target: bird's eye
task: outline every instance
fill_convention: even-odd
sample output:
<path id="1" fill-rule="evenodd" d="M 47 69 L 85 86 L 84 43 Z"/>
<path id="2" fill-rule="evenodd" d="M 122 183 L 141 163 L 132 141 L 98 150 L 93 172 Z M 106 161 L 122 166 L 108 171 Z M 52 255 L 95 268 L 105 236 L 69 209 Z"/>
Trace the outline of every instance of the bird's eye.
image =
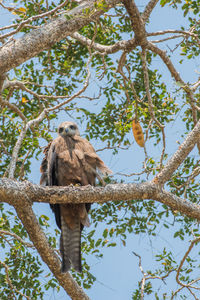
<path id="1" fill-rule="evenodd" d="M 71 128 L 69 129 L 75 130 L 75 126 L 73 125 L 68 126 Z"/>
<path id="2" fill-rule="evenodd" d="M 64 129 L 65 128 L 61 127 L 59 129 L 59 133 L 62 133 Z"/>

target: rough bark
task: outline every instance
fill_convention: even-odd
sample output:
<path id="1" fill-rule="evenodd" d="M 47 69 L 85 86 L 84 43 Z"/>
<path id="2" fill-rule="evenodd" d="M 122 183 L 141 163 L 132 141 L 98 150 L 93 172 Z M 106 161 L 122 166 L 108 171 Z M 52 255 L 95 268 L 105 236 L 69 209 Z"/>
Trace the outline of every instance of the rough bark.
<path id="1" fill-rule="evenodd" d="M 185 200 L 159 188 L 158 184 L 149 182 L 138 184 L 133 183 L 127 184 L 109 184 L 104 187 L 95 187 L 91 186 L 77 187 L 70 186 L 64 187 L 44 187 L 33 184 L 27 181 L 19 182 L 8 179 L 0 179 L 0 202 L 6 202 L 15 207 L 19 207 L 24 203 L 28 201 L 30 203 L 37 202 L 52 203 L 50 204 L 61 203 L 93 203 L 95 202 L 102 203 L 110 201 L 124 201 L 137 200 L 150 199 L 158 201 L 168 206 L 173 210 L 177 210 L 189 217 L 194 218 L 200 221 L 200 206 Z"/>
<path id="2" fill-rule="evenodd" d="M 73 9 L 69 12 L 62 15 L 42 26 L 38 29 L 33 30 L 29 33 L 16 40 L 14 39 L 11 40 L 2 47 L 0 51 L 0 74 L 4 73 L 20 65 L 29 59 L 34 57 L 42 51 L 49 49 L 57 42 L 65 38 L 72 33 L 77 31 L 82 28 L 86 25 L 93 21 L 97 20 L 106 11 L 95 8 L 96 1 L 90 0 L 82 3 L 77 7 Z M 121 1 L 118 0 L 106 0 L 106 8 L 108 9 L 114 6 Z M 89 9 L 90 13 L 86 13 Z"/>
<path id="3" fill-rule="evenodd" d="M 155 182 L 162 185 L 163 184 L 170 179 L 173 174 L 186 158 L 190 152 L 191 152 L 195 145 L 198 141 L 200 136 L 200 121 L 198 121 L 198 122 L 194 128 L 187 136 L 183 143 L 180 145 L 178 149 L 167 163 L 161 172 L 155 177 L 154 182 Z"/>
<path id="4" fill-rule="evenodd" d="M 18 203 L 15 202 L 16 205 L 14 205 L 18 216 L 21 220 L 29 235 L 29 236 L 42 259 L 48 266 L 51 271 L 57 279 L 61 285 L 72 299 L 77 300 L 89 300 L 89 297 L 85 294 L 83 290 L 76 282 L 70 274 L 70 273 L 60 273 L 61 264 L 59 259 L 57 255 L 53 249 L 49 245 L 47 239 L 38 222 L 33 211 L 30 203 L 30 199 L 26 198 L 26 194 L 24 199 L 19 199 L 16 192 L 15 197 L 18 198 Z"/>
<path id="5" fill-rule="evenodd" d="M 145 24 L 135 3 L 133 0 L 124 0 L 123 2 L 126 9 L 130 17 L 131 22 L 133 30 L 135 35 L 135 39 L 136 43 L 142 47 L 146 45 L 147 43 L 147 41 L 146 36 L 147 36 L 145 28 Z"/>

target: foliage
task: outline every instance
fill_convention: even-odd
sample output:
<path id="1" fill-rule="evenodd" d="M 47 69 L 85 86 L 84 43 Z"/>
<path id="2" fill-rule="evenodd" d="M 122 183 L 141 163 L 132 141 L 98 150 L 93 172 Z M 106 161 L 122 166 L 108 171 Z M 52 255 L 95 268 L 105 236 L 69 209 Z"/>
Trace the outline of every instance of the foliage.
<path id="1" fill-rule="evenodd" d="M 18 108 L 28 120 L 36 118 L 43 110 L 59 103 L 64 97 L 68 98 L 83 87 L 88 73 L 87 62 L 90 57 L 91 88 L 82 96 L 68 103 L 64 108 L 53 111 L 36 127 L 31 127 L 27 132 L 19 151 L 15 174 L 15 178 L 20 180 L 29 179 L 33 159 L 40 160 L 43 146 L 51 140 L 56 128 L 52 125 L 65 116 L 78 119 L 80 123 L 86 124 L 86 139 L 101 141 L 104 147 L 113 149 L 113 154 L 117 154 L 122 146 L 129 148 L 132 143 L 131 127 L 133 119 L 138 119 L 146 139 L 146 144 L 150 143 L 152 148 L 163 147 L 163 159 L 150 150 L 145 153 L 145 161 L 140 174 L 135 174 L 132 180 L 141 182 L 152 177 L 161 169 L 163 164 L 172 153 L 164 144 L 170 145 L 170 124 L 180 124 L 179 144 L 195 124 L 194 115 L 186 86 L 177 83 L 167 84 L 165 75 L 155 63 L 159 58 L 158 54 L 148 51 L 146 60 L 148 68 L 149 88 L 153 105 L 153 118 L 144 81 L 144 72 L 141 49 L 137 47 L 126 54 L 126 62 L 121 73 L 119 68 L 121 53 L 104 54 L 95 52 L 91 45 L 90 49 L 74 38 L 68 37 L 47 50 L 13 70 L 8 76 L 10 81 L 23 82 L 23 89 L 19 85 L 6 87 L 3 91 L 2 97 Z M 153 238 L 159 235 L 160 227 L 171 233 L 173 239 L 187 240 L 200 235 L 196 221 L 152 200 L 144 201 L 140 199 L 127 202 L 122 201 L 95 206 L 91 211 L 92 226 L 91 231 L 83 232 L 82 248 L 83 252 L 83 274 L 72 273 L 77 282 L 88 290 L 97 280 L 86 261 L 88 255 L 101 259 L 106 248 L 122 245 L 126 247 L 128 237 L 135 235 L 146 236 Z M 17 216 L 1 204 L 0 229 L 0 244 L 5 252 L 0 268 L 0 299 L 8 299 L 16 295 L 16 299 L 23 299 L 22 294 L 34 299 L 44 299 L 45 291 L 51 289 L 60 290 L 59 282 L 48 274 L 44 285 L 40 280 L 45 274 L 45 269 L 35 250 L 25 244 L 29 243 L 27 234 Z M 99 18 L 98 23 L 91 23 L 80 30 L 80 34 L 96 43 L 108 46 L 123 40 L 127 40 L 133 38 L 132 25 L 124 6 L 116 6 L 112 11 Z M 167 183 L 168 190 L 194 203 L 199 203 L 199 162 L 197 154 L 193 152 L 184 162 Z M 0 116 L 0 176 L 8 176 L 8 169 L 14 146 L 24 125 L 18 113 L 3 104 Z M 166 299 L 173 294 L 172 290 L 159 291 L 158 286 L 154 285 L 151 278 L 157 276 L 162 282 L 178 270 L 179 265 L 171 251 L 163 246 L 159 253 L 155 254 L 156 267 L 148 271 L 143 293 L 157 299 Z M 180 30 L 189 31 L 198 36 L 200 35 L 199 10 L 199 1 L 160 0 L 160 9 L 164 9 L 168 5 L 182 13 L 187 23 Z M 60 3 L 51 1 L 46 8 L 47 1 L 14 0 L 14 9 L 7 9 L 15 14 L 14 24 L 19 24 L 29 18 L 53 9 Z M 178 66 L 199 56 L 200 52 L 198 43 L 193 35 L 183 35 L 176 49 Z M 192 256 L 188 256 L 185 264 L 181 271 L 180 281 L 188 285 L 199 271 L 199 264 Z M 47 216 L 41 215 L 38 220 L 49 238 L 49 242 L 55 249 L 58 231 L 52 233 Z M 46 18 L 37 18 L 31 22 L 31 26 L 22 28 L 21 33 L 31 32 L 33 26 L 40 26 L 51 20 L 48 15 Z M 132 293 L 132 300 L 141 297 L 141 280 Z M 68 11 L 79 4 L 69 2 L 60 11 Z M 1 233 L 7 230 L 21 238 L 23 242 L 14 237 L 8 237 Z M 158 126 L 158 122 L 164 125 L 168 134 L 167 138 L 163 135 L 162 128 Z M 199 93 L 197 88 L 194 98 L 195 104 L 199 105 Z"/>

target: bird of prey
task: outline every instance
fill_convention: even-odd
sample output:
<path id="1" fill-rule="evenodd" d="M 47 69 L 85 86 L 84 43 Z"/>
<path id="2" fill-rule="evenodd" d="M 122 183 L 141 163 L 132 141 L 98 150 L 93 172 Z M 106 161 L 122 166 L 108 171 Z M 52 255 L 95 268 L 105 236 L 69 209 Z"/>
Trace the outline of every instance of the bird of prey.
<path id="1" fill-rule="evenodd" d="M 61 123 L 58 128 L 58 137 L 48 144 L 44 151 L 45 156 L 40 167 L 41 174 L 40 184 L 47 186 L 56 186 L 79 185 L 83 186 L 88 185 L 95 185 L 95 180 L 98 175 L 97 168 L 104 175 L 111 173 L 109 169 L 99 157 L 92 146 L 89 141 L 81 137 L 76 123 L 67 121 Z M 82 272 L 81 257 L 81 232 L 84 226 L 89 226 L 90 224 L 88 214 L 91 204 L 89 203 L 79 204 L 56 204 L 50 205 L 55 215 L 57 226 L 61 229 L 60 244 L 60 250 L 62 258 L 62 263 L 61 272 L 67 272 L 72 267 L 78 272 Z"/>

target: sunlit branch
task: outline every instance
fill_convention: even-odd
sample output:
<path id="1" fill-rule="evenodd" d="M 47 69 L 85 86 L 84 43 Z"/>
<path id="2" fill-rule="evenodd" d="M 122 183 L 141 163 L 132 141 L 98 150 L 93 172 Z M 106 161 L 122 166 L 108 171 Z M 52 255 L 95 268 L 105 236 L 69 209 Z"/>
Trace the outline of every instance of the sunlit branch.
<path id="1" fill-rule="evenodd" d="M 134 0 L 124 0 L 123 2 L 131 21 L 132 27 L 133 30 L 135 35 L 135 39 L 140 46 L 143 47 L 147 44 L 146 35 L 145 25 L 140 13 L 137 6 L 136 5 Z"/>
<path id="2" fill-rule="evenodd" d="M 26 181 L 19 182 L 5 178 L 1 178 L 0 181 L 0 202 L 5 202 L 11 205 L 21 205 L 21 202 L 25 202 L 30 201 L 30 203 L 35 202 L 41 202 L 54 204 L 73 203 L 96 203 L 94 202 L 102 203 L 112 201 L 123 201 L 151 199 L 155 200 L 168 206 L 174 211 L 176 210 L 194 219 L 200 220 L 200 206 L 177 196 L 164 190 L 161 190 L 159 185 L 157 183 L 149 182 L 138 184 L 134 183 L 126 184 L 109 184 L 104 187 L 95 187 L 90 185 L 82 187 L 73 186 L 59 187 L 44 187 L 32 184 Z M 15 195 L 13 200 L 13 194 Z"/>
<path id="3" fill-rule="evenodd" d="M 10 26 L 0 28 L 0 30 L 3 30 L 8 29 L 13 27 L 17 27 L 16 29 L 8 33 L 4 34 L 0 36 L 0 40 L 4 39 L 8 37 L 17 33 L 18 32 L 27 24 L 34 21 L 35 20 L 43 18 L 53 14 L 58 10 L 64 6 L 70 1 L 66 0 L 59 5 L 53 9 L 44 13 L 34 16 L 31 17 L 23 21 L 22 21 L 18 24 L 14 24 L 9 27 Z M 0 3 L 1 6 L 3 4 L 1 3 Z"/>
<path id="4" fill-rule="evenodd" d="M 70 34 L 71 37 L 77 40 L 86 46 L 91 46 L 91 42 L 92 44 L 92 46 L 91 48 L 105 55 L 114 53 L 120 50 L 127 50 L 134 49 L 136 46 L 135 39 L 119 41 L 112 45 L 104 45 L 94 42 L 92 43 L 92 40 L 86 37 L 85 37 L 77 32 Z"/>
<path id="5" fill-rule="evenodd" d="M 154 178 L 154 182 L 162 185 L 163 184 L 170 179 L 173 174 L 180 166 L 185 159 L 192 150 L 199 139 L 200 135 L 200 121 L 198 121 L 198 122 L 194 128 L 187 136 L 183 143 L 180 145 L 178 149 L 174 154 L 168 161 L 161 172 Z"/>
<path id="6" fill-rule="evenodd" d="M 199 37 L 195 34 L 189 31 L 179 30 L 172 30 L 174 29 L 170 30 L 170 29 L 168 30 L 159 31 L 155 32 L 147 33 L 147 36 L 155 36 L 167 34 L 173 33 L 189 36 L 194 37 L 195 39 Z"/>
<path id="7" fill-rule="evenodd" d="M 176 82 L 180 82 L 183 86 L 187 86 L 186 85 L 180 76 L 180 75 L 175 68 L 170 59 L 167 55 L 166 52 L 162 50 L 155 45 L 151 42 L 148 42 L 147 48 L 151 50 L 153 52 L 157 54 L 158 54 L 165 64 L 170 72 L 172 77 L 174 78 Z"/>
<path id="8" fill-rule="evenodd" d="M 23 126 L 20 133 L 19 138 L 18 138 L 16 143 L 13 149 L 11 161 L 9 167 L 9 178 L 14 178 L 15 168 L 16 170 L 16 165 L 18 157 L 18 154 L 20 150 L 22 143 L 25 137 L 27 131 L 29 127 L 27 123 L 26 125 Z"/>
<path id="9" fill-rule="evenodd" d="M 24 83 L 16 80 L 12 80 L 14 81 L 7 81 L 5 87 L 9 87 L 18 88 L 25 91 L 30 94 L 37 98 L 42 99 L 62 99 L 69 98 L 69 96 L 67 95 L 57 95 L 59 96 L 51 95 L 39 94 L 33 91 L 26 87 Z"/>
<path id="10" fill-rule="evenodd" d="M 149 18 L 151 13 L 156 5 L 159 1 L 160 0 L 150 0 L 146 6 L 143 13 L 142 14 L 142 18 L 145 23 L 147 22 Z"/>
<path id="11" fill-rule="evenodd" d="M 191 89 L 193 92 L 200 86 L 200 80 L 199 80 L 195 83 L 194 83 Z"/>
<path id="12" fill-rule="evenodd" d="M 136 253 L 133 251 L 132 252 L 133 254 L 139 258 L 139 266 L 140 270 L 143 275 L 141 282 L 141 295 L 140 299 L 143 300 L 144 298 L 144 291 L 146 279 L 147 273 L 145 273 L 142 267 L 141 260 L 141 256 Z"/>
<path id="13" fill-rule="evenodd" d="M 44 25 L 42 25 L 39 29 L 35 29 L 19 38 L 8 43 L 3 45 L 0 50 L 0 72 L 4 73 L 11 69 L 20 65 L 31 58 L 34 57 L 42 51 L 46 50 L 50 48 L 57 42 L 65 38 L 70 34 L 77 31 L 86 25 L 93 21 L 97 20 L 105 11 L 106 9 L 96 8 L 96 1 L 91 0 L 87 1 L 81 2 L 78 6 L 58 17 L 53 19 Z M 106 0 L 105 6 L 107 10 L 119 3 L 119 0 Z M 89 15 L 85 12 L 90 11 Z"/>
<path id="14" fill-rule="evenodd" d="M 164 42 L 168 40 L 179 38 L 184 38 L 183 35 L 174 35 L 174 36 L 163 39 L 157 40 L 151 40 L 152 43 L 159 43 Z"/>

